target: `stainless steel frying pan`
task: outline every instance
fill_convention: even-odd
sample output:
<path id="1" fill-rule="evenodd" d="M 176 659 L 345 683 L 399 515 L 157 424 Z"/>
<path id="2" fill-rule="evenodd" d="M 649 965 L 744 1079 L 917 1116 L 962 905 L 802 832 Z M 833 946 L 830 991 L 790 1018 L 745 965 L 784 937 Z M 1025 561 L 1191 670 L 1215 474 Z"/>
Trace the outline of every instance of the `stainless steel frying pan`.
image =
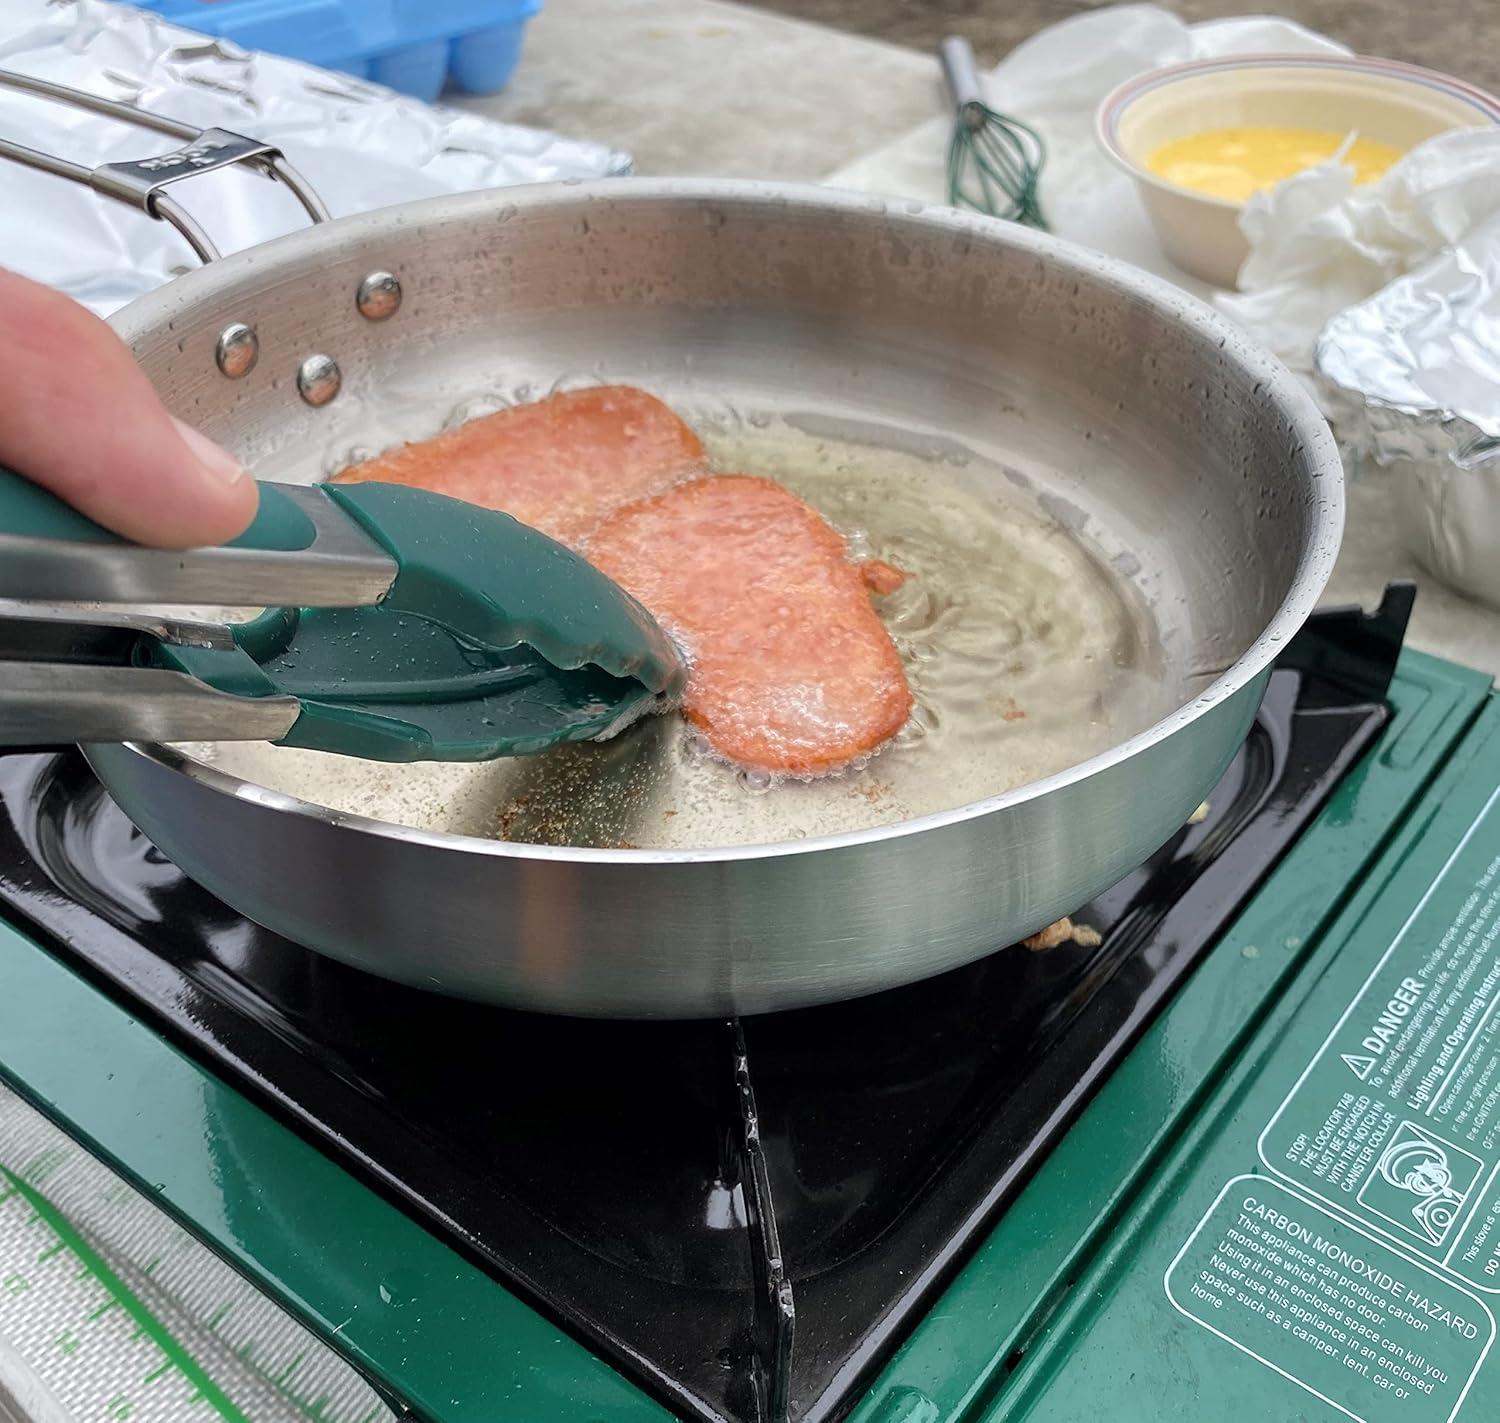
<path id="1" fill-rule="evenodd" d="M 526 1008 L 587 1015 L 690 1016 L 774 1010 L 858 995 L 933 974 L 1003 947 L 1076 908 L 1163 845 L 1207 795 L 1249 729 L 1274 657 L 1315 605 L 1333 563 L 1344 514 L 1339 460 L 1325 424 L 1294 378 L 1203 306 L 1140 273 L 1045 236 L 981 218 L 805 188 L 726 182 L 626 180 L 447 197 L 332 222 L 211 264 L 132 304 L 114 321 L 171 409 L 272 474 L 312 473 L 399 408 L 428 411 L 428 431 L 483 372 L 549 381 L 580 369 L 639 384 L 688 409 L 713 395 L 751 412 L 812 412 L 899 448 L 937 438 L 974 454 L 972 478 L 999 500 L 1017 470 L 1068 527 L 1105 531 L 1150 610 L 1167 659 L 1193 693 L 1155 724 L 1058 775 L 952 809 L 862 831 L 781 843 L 676 850 L 575 849 L 428 832 L 327 809 L 155 745 L 92 745 L 88 759 L 132 820 L 191 875 L 248 917 L 322 953 L 403 982 Z"/>

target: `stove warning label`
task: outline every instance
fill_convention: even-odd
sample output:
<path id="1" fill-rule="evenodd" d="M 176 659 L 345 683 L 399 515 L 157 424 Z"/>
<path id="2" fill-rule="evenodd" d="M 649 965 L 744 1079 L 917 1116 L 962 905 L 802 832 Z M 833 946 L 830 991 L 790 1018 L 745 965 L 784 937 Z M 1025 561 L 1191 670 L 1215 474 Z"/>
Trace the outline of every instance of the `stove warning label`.
<path id="1" fill-rule="evenodd" d="M 1364 1208 L 1428 1247 L 1441 1247 L 1465 1208 L 1483 1165 L 1482 1160 L 1412 1122 L 1402 1121 L 1356 1198 Z"/>
<path id="2" fill-rule="evenodd" d="M 1496 793 L 1388 946 L 1260 1137 L 1260 1156 L 1270 1171 L 1362 1224 L 1487 1292 L 1500 1294 L 1500 856 L 1495 855 L 1496 834 L 1475 834 L 1495 817 Z"/>
<path id="3" fill-rule="evenodd" d="M 1266 1177 L 1243 1176 L 1226 1185 L 1167 1270 L 1164 1282 L 1169 1301 L 1183 1314 L 1360 1423 L 1446 1423 L 1456 1415 L 1495 1336 L 1495 1323 L 1479 1296 L 1433 1269 L 1394 1252 L 1368 1233 Z"/>

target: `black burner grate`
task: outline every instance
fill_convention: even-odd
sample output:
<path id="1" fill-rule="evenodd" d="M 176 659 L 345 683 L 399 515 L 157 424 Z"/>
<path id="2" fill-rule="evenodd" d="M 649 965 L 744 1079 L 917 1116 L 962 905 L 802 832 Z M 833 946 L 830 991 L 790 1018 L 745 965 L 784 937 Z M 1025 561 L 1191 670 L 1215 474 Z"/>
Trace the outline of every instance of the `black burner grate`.
<path id="1" fill-rule="evenodd" d="M 683 1414 L 701 1420 L 836 1419 L 1116 1062 L 1378 733 L 1406 601 L 1396 593 L 1376 619 L 1334 615 L 1314 622 L 1273 678 L 1250 739 L 1211 798 L 1209 814 L 1077 916 L 1102 942 L 1033 953 L 1016 947 L 928 982 L 847 1004 L 724 1024 L 599 1023 L 549 1019 L 437 998 L 324 960 L 251 925 L 185 879 L 124 819 L 75 753 L 0 756 L 0 905 L 146 1018 L 386 1192 Z"/>

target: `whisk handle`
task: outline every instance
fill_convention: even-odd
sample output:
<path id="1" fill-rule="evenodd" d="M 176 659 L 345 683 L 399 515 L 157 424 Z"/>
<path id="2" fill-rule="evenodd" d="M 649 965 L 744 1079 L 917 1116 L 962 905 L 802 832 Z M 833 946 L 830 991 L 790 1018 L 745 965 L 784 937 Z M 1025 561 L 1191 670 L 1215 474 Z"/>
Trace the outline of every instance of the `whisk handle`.
<path id="1" fill-rule="evenodd" d="M 965 38 L 950 35 L 941 42 L 939 54 L 946 82 L 956 110 L 963 111 L 972 105 L 983 106 L 984 96 L 972 47 Z"/>

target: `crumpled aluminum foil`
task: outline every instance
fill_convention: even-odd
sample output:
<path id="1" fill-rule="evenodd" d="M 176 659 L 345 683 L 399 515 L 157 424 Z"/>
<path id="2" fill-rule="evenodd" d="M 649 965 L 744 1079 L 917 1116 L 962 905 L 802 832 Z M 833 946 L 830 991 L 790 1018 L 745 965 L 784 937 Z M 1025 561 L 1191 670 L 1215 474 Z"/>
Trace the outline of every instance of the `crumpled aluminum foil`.
<path id="1" fill-rule="evenodd" d="M 426 105 L 372 84 L 192 33 L 138 10 L 97 0 L 0 0 L 0 67 L 84 89 L 202 127 L 219 126 L 277 143 L 319 192 L 335 217 L 443 193 L 530 182 L 628 173 L 629 156 L 601 145 Z M 171 228 L 73 183 L 0 160 L 0 264 L 61 288 L 103 315 L 197 264 L 189 248 Z M 0 136 L 87 165 L 149 156 L 172 148 L 172 140 L 27 95 L 0 90 Z M 187 179 L 172 190 L 226 254 L 293 231 L 307 219 L 287 190 L 247 172 L 222 171 Z"/>
<path id="2" fill-rule="evenodd" d="M 1500 217 L 1497 213 L 1474 229 L 1457 245 L 1331 320 L 1318 343 L 1317 369 L 1336 429 L 1349 450 L 1389 470 L 1404 536 L 1412 553 L 1435 577 L 1493 606 L 1500 607 Z"/>

